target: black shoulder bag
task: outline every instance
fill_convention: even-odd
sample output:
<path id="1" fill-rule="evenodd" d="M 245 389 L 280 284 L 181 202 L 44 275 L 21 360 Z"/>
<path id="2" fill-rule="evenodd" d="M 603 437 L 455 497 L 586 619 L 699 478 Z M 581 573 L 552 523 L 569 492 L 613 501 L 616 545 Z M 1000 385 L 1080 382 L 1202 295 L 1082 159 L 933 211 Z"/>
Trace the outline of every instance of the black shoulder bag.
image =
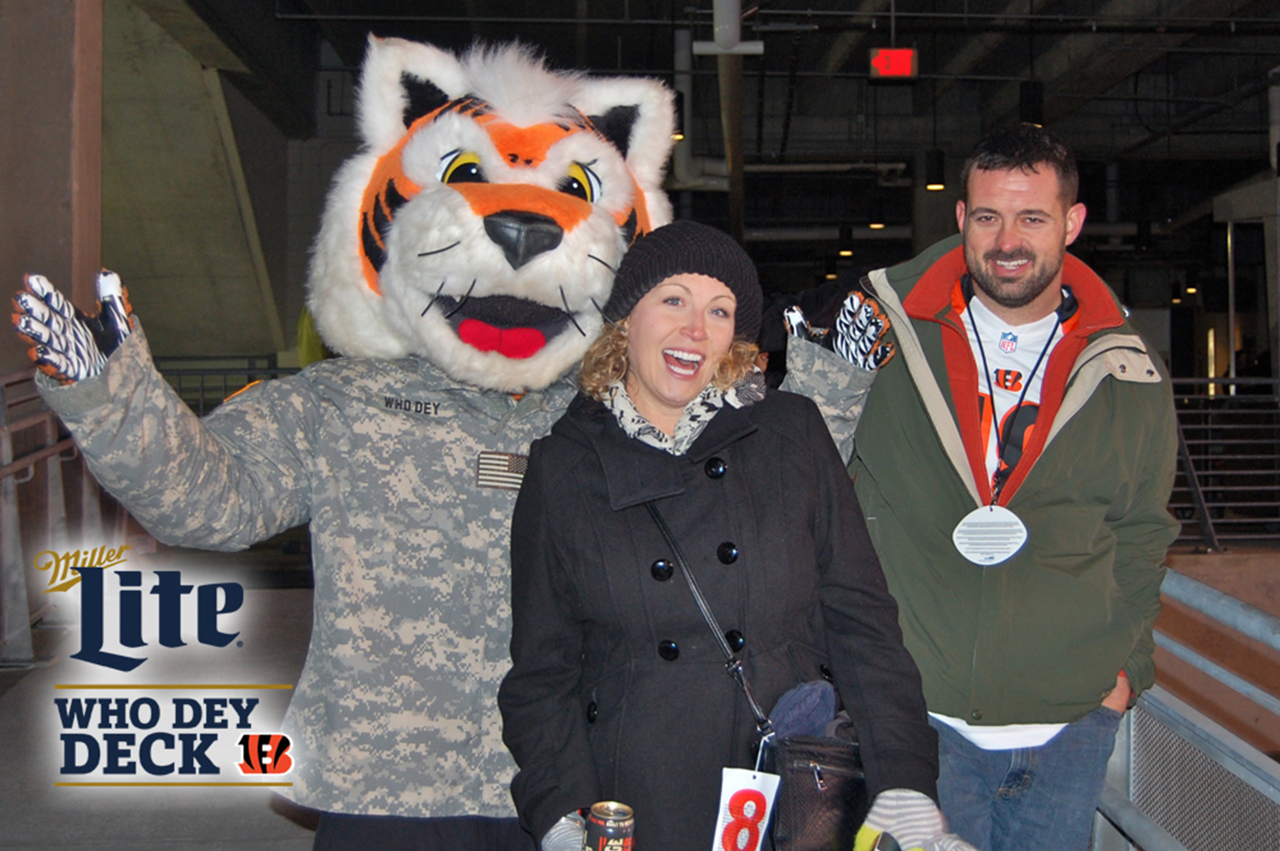
<path id="1" fill-rule="evenodd" d="M 762 756 L 757 765 L 781 777 L 770 828 L 770 836 L 775 851 L 847 851 L 853 846 L 855 835 L 866 815 L 869 805 L 857 742 L 826 736 L 775 736 L 772 723 L 755 700 L 745 677 L 741 661 L 734 656 L 674 537 L 654 503 L 649 501 L 645 506 L 665 539 L 702 615 L 726 658 L 726 671 L 738 684 L 746 698 L 759 732 Z"/>

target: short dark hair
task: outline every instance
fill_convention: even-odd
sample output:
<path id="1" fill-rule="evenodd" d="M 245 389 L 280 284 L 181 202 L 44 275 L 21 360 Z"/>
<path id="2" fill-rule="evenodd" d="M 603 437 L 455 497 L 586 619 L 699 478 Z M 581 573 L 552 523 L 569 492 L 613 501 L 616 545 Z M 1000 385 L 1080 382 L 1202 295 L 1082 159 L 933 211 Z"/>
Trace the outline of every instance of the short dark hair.
<path id="1" fill-rule="evenodd" d="M 1038 172 L 1040 166 L 1046 165 L 1056 171 L 1065 208 L 1076 204 L 1079 184 L 1079 174 L 1075 156 L 1067 145 L 1054 134 L 1036 125 L 1024 123 L 1017 123 L 992 132 L 979 141 L 963 165 L 961 183 L 966 203 L 969 179 L 974 169 L 985 171 L 1004 171 L 1017 169 L 1026 172 Z"/>

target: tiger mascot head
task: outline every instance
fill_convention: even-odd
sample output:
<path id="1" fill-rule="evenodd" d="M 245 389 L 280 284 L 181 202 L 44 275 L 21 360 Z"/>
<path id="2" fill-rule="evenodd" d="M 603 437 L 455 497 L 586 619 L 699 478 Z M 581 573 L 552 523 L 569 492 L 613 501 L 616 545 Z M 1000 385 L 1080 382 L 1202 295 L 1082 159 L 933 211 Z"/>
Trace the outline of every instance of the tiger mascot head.
<path id="1" fill-rule="evenodd" d="M 550 70 L 524 46 L 478 47 L 459 57 L 427 44 L 371 37 L 360 83 L 357 116 L 363 147 L 336 175 L 312 255 L 307 304 L 325 344 L 341 355 L 395 358 L 415 355 L 430 361 L 455 380 L 494 390 L 517 391 L 544 388 L 576 363 L 599 332 L 617 264 L 636 236 L 668 222 L 672 214 L 661 184 L 673 128 L 673 96 L 663 83 L 639 78 L 595 78 Z"/>

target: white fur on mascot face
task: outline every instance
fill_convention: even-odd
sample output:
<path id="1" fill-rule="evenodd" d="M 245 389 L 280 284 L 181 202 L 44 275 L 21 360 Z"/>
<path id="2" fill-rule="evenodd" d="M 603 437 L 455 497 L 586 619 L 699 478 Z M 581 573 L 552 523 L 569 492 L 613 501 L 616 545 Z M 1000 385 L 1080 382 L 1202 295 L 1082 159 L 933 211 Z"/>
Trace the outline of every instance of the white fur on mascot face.
<path id="1" fill-rule="evenodd" d="M 307 304 L 328 347 L 346 356 L 424 357 L 456 380 L 495 390 L 516 391 L 544 388 L 576 364 L 599 332 L 617 264 L 636 236 L 670 221 L 670 206 L 661 186 L 673 124 L 673 94 L 660 82 L 638 78 L 595 78 L 549 71 L 526 49 L 517 45 L 474 50 L 460 58 L 420 42 L 371 38 L 361 78 L 358 115 L 365 146 L 336 176 L 313 253 Z"/>

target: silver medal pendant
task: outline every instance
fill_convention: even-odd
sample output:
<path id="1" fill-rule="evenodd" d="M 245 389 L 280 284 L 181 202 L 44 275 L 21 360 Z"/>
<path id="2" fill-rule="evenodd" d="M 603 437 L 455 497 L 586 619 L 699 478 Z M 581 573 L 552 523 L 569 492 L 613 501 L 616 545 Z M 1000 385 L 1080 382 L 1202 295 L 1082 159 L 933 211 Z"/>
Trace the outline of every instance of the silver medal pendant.
<path id="1" fill-rule="evenodd" d="M 1015 554 L 1024 544 L 1028 535 L 1026 527 L 1017 515 L 1003 506 L 990 505 L 979 507 L 968 514 L 956 525 L 952 536 L 954 544 L 960 554 L 972 563 L 985 567 L 1000 564 Z"/>

